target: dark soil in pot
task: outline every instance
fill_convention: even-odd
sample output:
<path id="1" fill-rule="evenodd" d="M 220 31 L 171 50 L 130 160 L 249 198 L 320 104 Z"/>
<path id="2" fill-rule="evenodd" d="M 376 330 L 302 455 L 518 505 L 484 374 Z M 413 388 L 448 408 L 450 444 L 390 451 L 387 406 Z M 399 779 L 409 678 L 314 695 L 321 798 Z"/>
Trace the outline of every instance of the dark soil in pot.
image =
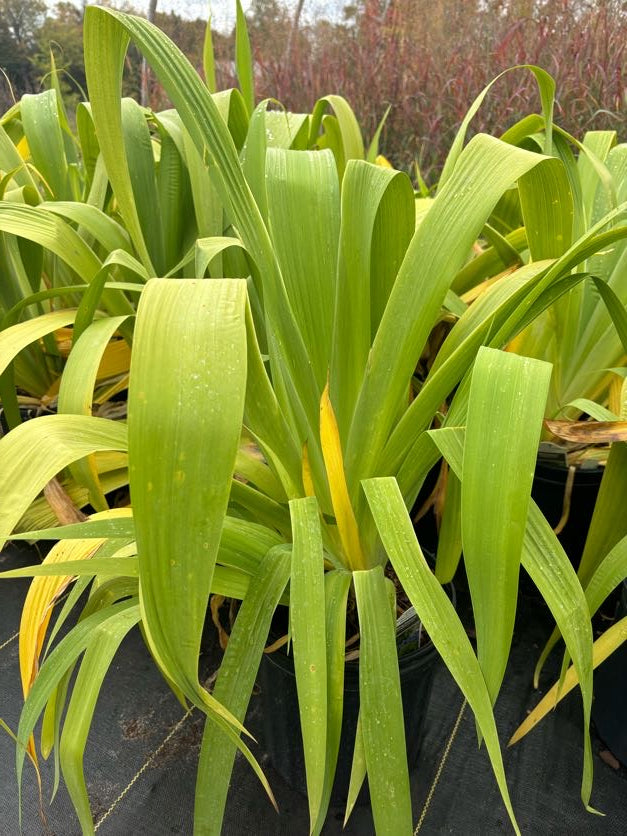
<path id="1" fill-rule="evenodd" d="M 274 768 L 289 785 L 301 793 L 306 795 L 306 781 L 293 657 L 282 648 L 272 653 L 264 654 L 257 679 L 262 716 L 262 744 Z M 423 733 L 424 718 L 430 696 L 435 665 L 439 657 L 433 645 L 424 634 L 422 643 L 417 629 L 409 636 L 405 634 L 398 644 L 400 676 L 409 769 L 415 768 L 418 762 Z M 359 708 L 359 660 L 350 660 L 345 666 L 344 707 L 339 755 L 331 803 L 338 806 L 346 802 L 348 791 Z M 360 794 L 358 803 L 367 803 L 368 793 L 365 785 Z"/>
<path id="2" fill-rule="evenodd" d="M 610 751 L 623 765 L 627 767 L 627 642 L 619 646 L 594 672 L 594 697 L 592 709 L 592 717 L 598 734 Z M 627 616 L 627 581 L 623 581 L 620 598 L 616 610 L 616 621 Z"/>

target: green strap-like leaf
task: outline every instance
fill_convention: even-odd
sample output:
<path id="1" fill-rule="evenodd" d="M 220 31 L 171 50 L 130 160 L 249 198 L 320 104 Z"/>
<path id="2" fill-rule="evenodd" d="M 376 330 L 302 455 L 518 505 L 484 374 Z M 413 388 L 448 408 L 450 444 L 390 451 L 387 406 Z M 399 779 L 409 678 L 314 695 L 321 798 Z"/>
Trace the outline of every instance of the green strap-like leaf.
<path id="1" fill-rule="evenodd" d="M 606 422 L 609 421 L 616 421 L 620 420 L 619 416 L 609 410 L 603 406 L 595 402 L 585 398 L 578 398 L 564 406 L 564 410 L 573 409 L 580 413 L 584 413 L 598 421 Z"/>
<path id="2" fill-rule="evenodd" d="M 591 615 L 595 614 L 603 602 L 623 581 L 627 575 L 627 535 L 619 541 L 601 561 L 586 588 L 585 595 Z M 549 650 L 555 645 L 555 639 L 560 635 L 557 629 L 543 652 L 541 662 L 545 660 Z M 560 681 L 563 682 L 570 657 L 567 649 L 562 664 Z"/>
<path id="3" fill-rule="evenodd" d="M 99 259 L 77 231 L 55 214 L 36 207 L 13 204 L 3 201 L 0 205 L 0 229 L 38 244 L 56 255 L 72 269 L 83 281 L 90 283 L 103 267 Z M 132 312 L 129 302 L 117 294 L 106 294 L 103 299 L 106 308 L 113 314 L 127 314 Z"/>
<path id="4" fill-rule="evenodd" d="M 474 365 L 469 398 L 461 494 L 462 541 L 477 633 L 478 657 L 493 703 L 498 695 L 509 654 L 517 605 L 518 574 L 534 470 L 552 367 L 543 362 L 481 347 Z"/>
<path id="5" fill-rule="evenodd" d="M 475 136 L 462 153 L 451 177 L 439 193 L 411 241 L 377 332 L 353 419 L 346 452 L 347 475 L 351 492 L 356 493 L 360 479 L 376 472 L 375 466 L 406 398 L 407 387 L 419 356 L 436 319 L 450 285 L 500 196 L 511 183 L 545 159 L 539 155 L 513 148 L 484 135 Z"/>
<path id="6" fill-rule="evenodd" d="M 324 579 L 325 591 L 327 679 L 327 734 L 325 751 L 326 757 L 324 786 L 318 819 L 315 825 L 314 832 L 318 833 L 324 824 L 330 800 L 335 777 L 341 734 L 344 697 L 344 681 L 347 599 L 352 579 L 351 573 L 339 570 L 333 570 L 325 573 Z"/>
<path id="7" fill-rule="evenodd" d="M 255 572 L 261 560 L 271 547 L 281 544 L 281 538 L 277 533 L 263 526 L 238 518 L 226 516 L 221 535 L 219 557 L 221 562 L 250 574 Z M 130 514 L 124 517 L 114 516 L 108 518 L 91 519 L 81 523 L 44 529 L 13 535 L 11 539 L 22 540 L 45 539 L 73 539 L 106 538 L 112 541 L 135 540 L 134 520 Z M 111 515 L 120 513 L 120 508 L 110 511 Z"/>
<path id="8" fill-rule="evenodd" d="M 120 68 L 130 34 L 147 58 L 177 109 L 181 119 L 200 155 L 211 160 L 210 173 L 226 212 L 259 270 L 264 285 L 256 288 L 273 326 L 271 361 L 275 383 L 287 412 L 290 403 L 303 404 L 297 415 L 300 446 L 304 439 L 316 435 L 319 394 L 299 330 L 295 324 L 267 230 L 243 174 L 234 142 L 217 105 L 187 60 L 165 35 L 145 20 L 108 9 L 90 5 L 85 12 L 86 65 L 94 118 L 109 176 L 133 240 L 142 257 L 141 237 L 131 190 L 117 149 L 121 138 L 121 125 L 119 115 Z"/>
<path id="9" fill-rule="evenodd" d="M 604 558 L 627 533 L 627 519 L 623 512 L 624 497 L 627 493 L 627 443 L 612 443 L 595 505 L 578 571 L 578 576 L 585 590 L 597 571 L 603 566 Z M 560 638 L 560 630 L 556 627 L 543 649 L 536 666 L 534 680 L 537 688 L 539 676 L 550 652 Z"/>
<path id="10" fill-rule="evenodd" d="M 335 295 L 340 217 L 339 184 L 335 162 L 330 152 L 297 151 L 269 148 L 266 159 L 266 185 L 270 228 L 277 256 L 293 312 L 304 340 L 310 362 L 315 372 L 319 390 L 324 389 L 330 362 Z M 301 233 L 307 227 L 307 235 Z"/>
<path id="11" fill-rule="evenodd" d="M 252 311 L 248 305 L 246 317 L 247 349 L 247 385 L 245 407 L 245 423 L 258 440 L 272 468 L 280 461 L 281 469 L 276 474 L 283 486 L 288 497 L 292 498 L 303 495 L 300 487 L 302 470 L 300 449 L 283 414 L 262 358 L 253 322 Z"/>
<path id="12" fill-rule="evenodd" d="M 247 482 L 253 484 L 268 497 L 283 504 L 287 499 L 285 492 L 267 464 L 259 455 L 258 451 L 254 448 L 241 446 L 237 453 L 235 470 L 238 476 L 243 477 Z"/>
<path id="13" fill-rule="evenodd" d="M 103 354 L 113 335 L 125 320 L 125 317 L 111 317 L 93 322 L 80 337 L 66 364 L 59 389 L 58 408 L 59 413 L 91 415 L 97 373 Z M 105 510 L 108 506 L 98 478 L 96 462 L 92 458 L 82 460 L 70 466 L 71 473 L 78 483 L 83 485 L 89 490 L 91 503 L 97 511 Z"/>
<path id="14" fill-rule="evenodd" d="M 379 144 L 381 135 L 391 109 L 391 105 L 388 105 L 376 128 L 366 153 L 366 159 L 368 162 L 375 163 L 379 154 Z"/>
<path id="15" fill-rule="evenodd" d="M 211 93 L 215 93 L 217 89 L 215 71 L 215 63 L 213 41 L 211 25 L 211 15 L 210 13 L 205 30 L 203 45 L 203 68 L 207 87 Z"/>
<path id="16" fill-rule="evenodd" d="M 111 619 L 113 628 L 125 633 L 139 620 L 140 612 L 135 599 L 112 606 L 108 609 L 97 612 L 80 622 L 51 653 L 42 666 L 27 698 L 22 711 L 17 735 L 18 743 L 16 750 L 16 765 L 19 793 L 21 799 L 21 781 L 26 747 L 37 722 L 48 700 L 65 673 L 75 662 L 78 657 L 90 644 L 94 637 L 94 633 L 100 625 Z"/>
<path id="17" fill-rule="evenodd" d="M 183 131 L 185 156 L 189 172 L 197 233 L 199 237 L 219 236 L 223 234 L 224 228 L 224 208 L 219 195 L 212 181 L 204 161 L 190 135 L 188 130 Z"/>
<path id="18" fill-rule="evenodd" d="M 86 77 L 91 97 L 91 111 L 102 156 L 127 229 L 142 261 L 151 274 L 155 273 L 145 242 L 134 196 L 123 137 L 120 95 L 122 81 L 123 61 L 129 38 L 124 30 L 114 25 L 114 20 L 102 19 L 100 32 L 89 26 L 86 14 L 84 36 Z M 115 57 L 108 66 L 98 60 L 103 48 Z"/>
<path id="19" fill-rule="evenodd" d="M 265 177 L 266 167 L 266 156 L 269 145 L 269 136 L 270 130 L 267 124 L 268 110 L 271 100 L 265 99 L 257 105 L 250 118 L 246 140 L 241 155 L 242 169 L 263 218 L 267 222 L 268 209 Z"/>
<path id="20" fill-rule="evenodd" d="M 246 509 L 252 518 L 259 523 L 279 531 L 289 536 L 290 527 L 289 514 L 285 505 L 266 496 L 263 492 L 255 490 L 252 486 L 243 484 L 237 479 L 232 480 L 230 495 L 230 504 Z"/>
<path id="21" fill-rule="evenodd" d="M 520 178 L 518 186 L 531 260 L 539 260 L 560 257 L 572 244 L 574 212 L 573 198 L 566 170 L 561 160 L 555 159 L 549 163 L 533 169 Z"/>
<path id="22" fill-rule="evenodd" d="M 84 522 L 49 528 L 34 530 L 12 535 L 12 539 L 21 540 L 50 539 L 87 539 L 91 538 L 98 539 L 103 538 L 134 539 L 134 524 L 130 512 L 128 517 L 112 517 L 108 519 L 87 520 Z M 6 532 L 7 537 L 12 533 Z M 0 532 L 1 537 L 5 532 Z"/>
<path id="23" fill-rule="evenodd" d="M 165 276 L 167 271 L 171 270 L 180 259 L 180 255 L 197 236 L 194 226 L 195 217 L 190 180 L 184 158 L 184 144 L 180 127 L 176 122 L 164 118 L 157 120 L 160 136 L 160 155 L 157 171 L 157 184 L 159 200 L 160 221 L 164 240 L 163 244 L 165 271 L 159 275 Z"/>
<path id="24" fill-rule="evenodd" d="M 310 820 L 310 833 L 314 833 L 321 809 L 325 778 L 327 731 L 327 665 L 323 547 L 320 525 L 318 504 L 314 496 L 290 501 L 294 543 L 292 553 L 292 565 L 290 579 L 290 625 L 305 763 Z"/>
<path id="25" fill-rule="evenodd" d="M 577 164 L 578 173 L 581 184 L 581 189 L 587 226 L 596 221 L 595 212 L 595 200 L 599 187 L 610 192 L 612 187 L 611 180 L 604 164 L 612 147 L 616 142 L 616 131 L 587 131 L 580 146 L 580 152 Z"/>
<path id="26" fill-rule="evenodd" d="M 593 280 L 597 289 L 603 300 L 611 317 L 624 351 L 627 353 L 627 310 L 617 295 L 612 289 L 610 285 L 593 276 Z"/>
<path id="27" fill-rule="evenodd" d="M 533 289 L 545 274 L 551 262 L 536 262 L 521 268 L 495 284 L 470 306 L 454 326 L 438 353 L 425 383 L 415 399 L 399 420 L 384 451 L 380 468 L 391 472 L 406 459 L 408 452 L 431 422 L 434 414 L 469 369 L 480 346 L 490 341 L 490 336 L 499 323 L 507 319 Z"/>
<path id="28" fill-rule="evenodd" d="M 365 480 L 363 486 L 385 548 L 400 581 L 428 634 L 473 710 L 487 750 L 503 800 L 516 833 L 520 832 L 517 825 L 509 796 L 503 766 L 501 751 L 489 694 L 478 662 L 463 626 L 445 592 L 429 568 L 422 554 L 397 484 L 393 477 Z"/>
<path id="29" fill-rule="evenodd" d="M 51 190 L 53 199 L 61 200 L 72 199 L 69 183 L 68 163 L 65 151 L 56 91 L 51 89 L 34 95 L 24 94 L 20 103 L 25 135 L 35 168 L 39 171 Z"/>
<path id="30" fill-rule="evenodd" d="M 194 265 L 197 278 L 203 277 L 210 264 L 222 253 L 229 248 L 234 247 L 246 252 L 240 240 L 236 238 L 228 237 L 215 237 L 211 238 L 203 238 L 199 239 L 195 242 L 194 253 Z"/>
<path id="31" fill-rule="evenodd" d="M 77 232 L 59 217 L 36 207 L 14 204 L 3 201 L 0 205 L 0 229 L 36 242 L 60 257 L 85 281 L 89 282 L 101 267 L 100 261 Z"/>
<path id="32" fill-rule="evenodd" d="M 53 415 L 33 419 L 16 428 L 0 440 L 0 532 L 11 532 L 30 504 L 49 481 L 66 466 L 77 459 L 101 450 L 125 450 L 127 446 L 127 434 L 125 425 L 105 419 L 83 416 Z"/>
<path id="33" fill-rule="evenodd" d="M 519 727 L 509 741 L 509 745 L 516 743 L 536 725 L 545 715 L 554 710 L 558 702 L 565 697 L 579 684 L 577 673 L 572 665 L 563 678 L 552 686 Z M 614 623 L 594 642 L 593 665 L 595 669 L 602 663 L 619 647 L 627 641 L 627 616 Z"/>
<path id="34" fill-rule="evenodd" d="M 84 834 L 93 832 L 93 823 L 83 768 L 83 757 L 88 735 L 97 701 L 106 675 L 124 637 L 136 623 L 138 617 L 137 608 L 124 617 L 110 618 L 98 625 L 93 631 L 78 672 L 65 718 L 60 744 L 60 760 L 64 780 Z"/>
<path id="35" fill-rule="evenodd" d="M 437 579 L 443 584 L 451 582 L 456 572 L 462 553 L 461 502 L 461 482 L 454 473 L 449 470 L 447 477 L 446 490 L 443 513 L 438 535 L 438 539 L 435 572 Z"/>
<path id="36" fill-rule="evenodd" d="M 594 615 L 607 596 L 627 577 L 627 536 L 624 536 L 609 552 L 604 558 L 585 589 L 586 598 L 591 614 Z"/>
<path id="37" fill-rule="evenodd" d="M 365 155 L 363 140 L 360 127 L 355 115 L 347 101 L 342 96 L 334 95 L 327 95 L 317 101 L 311 116 L 309 142 L 310 148 L 317 144 L 321 147 L 330 147 L 335 156 L 339 175 L 342 180 L 346 164 L 352 159 L 358 159 L 363 160 Z M 336 130 L 319 137 L 320 126 L 325 124 L 325 120 L 330 120 L 330 124 L 336 126 Z M 328 107 L 332 108 L 335 117 L 324 116 Z"/>
<path id="38" fill-rule="evenodd" d="M 520 251 L 526 247 L 526 231 L 523 227 L 508 234 L 505 239 L 509 247 L 509 252 L 515 251 L 517 255 L 515 260 L 508 260 L 505 264 L 502 260 L 503 250 L 499 251 L 494 247 L 490 247 L 470 261 L 458 272 L 451 286 L 454 291 L 461 295 L 479 285 L 482 280 L 493 277 L 503 270 L 513 265 L 517 265 L 521 263 Z"/>
<path id="39" fill-rule="evenodd" d="M 570 561 L 561 547 L 554 533 L 539 509 L 532 500 L 530 507 L 522 563 L 550 608 L 563 636 L 580 680 L 583 708 L 584 759 L 581 790 L 581 797 L 584 804 L 590 811 L 595 812 L 589 805 L 592 787 L 593 773 L 592 751 L 589 731 L 592 699 L 592 632 L 589 620 L 589 611 L 582 590 Z"/>
<path id="40" fill-rule="evenodd" d="M 246 345 L 245 326 L 246 284 L 243 280 L 185 281 L 157 279 L 148 282 L 139 304 L 131 364 L 129 394 L 129 470 L 140 571 L 140 585 L 143 622 L 151 646 L 171 677 L 190 699 L 203 703 L 208 696 L 198 681 L 198 660 L 201 637 L 241 430 L 246 378 Z"/>
<path id="41" fill-rule="evenodd" d="M 98 182 L 101 174 L 95 175 L 98 168 L 102 173 L 102 161 L 98 162 L 100 151 L 94 128 L 89 102 L 84 101 L 77 104 L 76 111 L 76 128 L 80 146 L 83 166 L 86 180 L 85 185 L 85 195 L 89 196 L 92 189 L 96 183 L 96 191 L 90 196 L 94 197 L 98 190 Z M 97 200 L 91 205 L 97 205 L 102 209 L 102 204 Z"/>
<path id="42" fill-rule="evenodd" d="M 21 351 L 29 345 L 60 328 L 65 327 L 73 323 L 76 316 L 76 310 L 60 310 L 20 323 L 11 326 L 0 331 L 0 374 L 4 372 Z"/>
<path id="43" fill-rule="evenodd" d="M 615 443 L 611 446 L 602 479 L 579 568 L 578 575 L 585 589 L 601 560 L 627 533 L 627 519 L 623 511 L 623 502 L 627 492 L 627 443 Z"/>
<path id="44" fill-rule="evenodd" d="M 119 161 L 126 157 L 133 198 L 143 235 L 155 271 L 152 275 L 161 276 L 166 272 L 164 231 L 161 220 L 159 194 L 156 179 L 155 164 L 152 147 L 152 139 L 143 110 L 138 103 L 129 98 L 122 98 L 121 103 L 122 133 L 125 151 L 124 156 L 117 151 Z"/>
<path id="45" fill-rule="evenodd" d="M 360 626 L 360 654 L 359 671 L 361 728 L 367 768 L 373 815 L 377 834 L 399 836 L 412 833 L 412 815 L 398 661 L 396 647 L 395 620 L 391 615 L 389 591 L 381 566 L 367 571 L 358 571 L 353 574 Z"/>
<path id="46" fill-rule="evenodd" d="M 342 183 L 341 218 L 336 295 L 334 300 L 333 347 L 329 377 L 331 391 L 342 439 L 346 439 L 374 335 L 377 329 L 397 273 L 415 228 L 415 214 L 413 192 L 409 179 L 405 174 L 352 159 L 347 165 Z"/>
<path id="47" fill-rule="evenodd" d="M 551 153 L 553 112 L 555 89 L 555 83 L 552 77 L 544 70 L 533 65 L 521 65 L 509 68 L 498 75 L 486 86 L 476 98 L 466 114 L 448 154 L 440 179 L 440 188 L 450 178 L 460 157 L 470 123 L 476 114 L 491 88 L 506 73 L 519 69 L 529 70 L 535 77 L 541 97 L 545 132 L 545 153 Z M 515 137 L 507 137 L 509 142 Z"/>
<path id="48" fill-rule="evenodd" d="M 7 172 L 12 172 L 12 178 L 19 186 L 30 189 L 34 193 L 36 201 L 38 200 L 38 192 L 34 181 L 28 167 L 20 155 L 15 145 L 11 140 L 5 128 L 0 124 L 0 170 Z"/>
<path id="49" fill-rule="evenodd" d="M 212 579 L 211 588 L 211 593 L 217 595 L 238 600 L 244 600 L 248 592 L 250 584 L 250 576 L 238 569 L 228 566 L 216 565 Z"/>
<path id="50" fill-rule="evenodd" d="M 484 342 L 495 347 L 500 348 L 514 338 L 520 330 L 536 317 L 562 292 L 586 277 L 586 273 L 570 277 L 569 272 L 592 254 L 625 237 L 625 227 L 603 230 L 625 211 L 623 206 L 607 216 L 594 229 L 581 238 L 560 258 L 554 262 L 535 262 L 522 268 L 514 274 L 500 281 L 471 305 L 466 313 L 454 328 L 439 352 L 426 385 L 398 422 L 381 458 L 378 472 L 393 472 L 408 454 L 420 435 L 429 425 L 434 413 L 466 371 L 479 346 Z M 555 285 L 563 281 L 566 285 L 560 289 Z"/>
<path id="51" fill-rule="evenodd" d="M 89 232 L 107 251 L 120 249 L 130 253 L 132 250 L 128 235 L 121 225 L 97 207 L 84 203 L 64 201 L 49 201 L 41 203 L 39 208 L 47 211 L 77 223 L 81 230 Z"/>
<path id="52" fill-rule="evenodd" d="M 219 672 L 213 695 L 230 710 L 240 721 L 244 719 L 267 638 L 272 617 L 288 580 L 290 568 L 289 547 L 279 546 L 274 548 L 264 557 L 257 574 L 252 580 L 248 593 L 238 613 Z M 222 831 L 222 823 L 236 749 L 224 736 L 219 727 L 208 719 L 202 740 L 198 770 L 195 801 L 194 832 L 197 836 L 218 836 Z"/>
<path id="53" fill-rule="evenodd" d="M 533 500 L 530 504 L 523 544 L 522 564 L 531 577 L 550 609 L 562 633 L 580 679 L 583 704 L 584 732 L 584 762 L 581 792 L 583 803 L 588 806 L 591 792 L 593 767 L 589 728 L 592 697 L 592 632 L 590 624 L 588 606 L 572 565 L 551 528 Z M 428 432 L 453 469 L 461 478 L 464 444 L 464 429 L 451 427 Z"/>
<path id="54" fill-rule="evenodd" d="M 0 574 L 0 578 L 34 577 L 72 575 L 81 576 L 92 576 L 96 575 L 134 577 L 138 575 L 138 563 L 135 557 L 117 558 L 107 557 L 102 559 L 94 558 L 87 560 L 68 561 L 48 564 L 39 564 L 34 566 L 11 570 Z"/>
<path id="55" fill-rule="evenodd" d="M 512 339 L 518 332 L 519 323 L 526 323 L 527 314 L 536 304 L 539 297 L 559 278 L 564 276 L 592 255 L 626 237 L 627 229 L 623 226 L 608 227 L 617 222 L 627 211 L 627 202 L 609 213 L 593 227 L 575 241 L 572 245 L 552 266 L 533 290 L 523 300 L 507 321 L 495 332 L 492 344 L 499 346 Z"/>
<path id="56" fill-rule="evenodd" d="M 252 55 L 246 20 L 240 0 L 236 1 L 236 28 L 235 32 L 236 38 L 235 48 L 236 56 L 236 70 L 239 84 L 249 115 L 253 112 L 255 104 L 253 65 Z"/>
<path id="57" fill-rule="evenodd" d="M 344 821 L 344 828 L 348 821 L 357 801 L 360 792 L 366 777 L 367 770 L 363 738 L 361 727 L 361 715 L 359 715 L 356 730 L 348 793 L 347 798 Z"/>

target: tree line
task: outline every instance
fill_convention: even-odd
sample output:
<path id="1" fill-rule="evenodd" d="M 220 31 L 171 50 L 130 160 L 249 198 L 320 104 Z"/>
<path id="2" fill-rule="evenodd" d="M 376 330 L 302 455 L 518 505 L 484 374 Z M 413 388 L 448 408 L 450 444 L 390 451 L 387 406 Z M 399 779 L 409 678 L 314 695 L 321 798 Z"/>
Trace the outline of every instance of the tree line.
<path id="1" fill-rule="evenodd" d="M 417 164 L 426 180 L 434 182 L 446 148 L 472 100 L 491 79 L 508 66 L 529 63 L 541 65 L 557 78 L 556 118 L 564 128 L 578 135 L 592 128 L 615 128 L 624 140 L 627 126 L 627 0 L 358 0 L 344 6 L 341 20 L 302 22 L 303 7 L 311 21 L 314 1 L 253 0 L 247 16 L 255 64 L 257 98 L 274 97 L 293 110 L 310 111 L 317 98 L 332 92 L 346 96 L 355 110 L 368 140 L 388 105 L 391 109 L 382 138 L 383 149 L 395 165 L 408 169 Z M 0 104 L 5 112 L 23 93 L 35 92 L 48 84 L 52 52 L 61 76 L 62 89 L 70 105 L 86 96 L 82 44 L 82 9 L 69 2 L 58 2 L 51 10 L 40 0 L 0 0 L 0 66 L 5 75 L 0 87 Z M 524 72 L 503 77 L 475 120 L 475 129 L 503 129 L 532 106 L 537 92 Z M 124 10 L 154 14 L 154 21 L 181 49 L 200 73 L 206 20 L 187 20 L 176 14 L 160 12 L 154 0 L 138 9 L 125 2 Z M 158 110 L 169 103 L 154 78 L 142 92 L 141 58 L 132 47 L 127 55 L 124 92 Z M 224 88 L 236 84 L 234 61 L 234 33 L 213 32 L 218 86 Z"/>

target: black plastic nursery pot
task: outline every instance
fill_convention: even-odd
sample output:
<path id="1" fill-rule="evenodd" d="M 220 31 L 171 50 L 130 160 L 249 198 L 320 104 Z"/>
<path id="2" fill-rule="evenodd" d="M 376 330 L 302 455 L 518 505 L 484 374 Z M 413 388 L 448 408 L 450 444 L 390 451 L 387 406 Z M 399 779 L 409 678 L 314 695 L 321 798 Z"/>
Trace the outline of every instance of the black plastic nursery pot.
<path id="1" fill-rule="evenodd" d="M 584 548 L 601 481 L 604 471 L 604 467 L 597 465 L 591 467 L 578 467 L 575 471 L 570 500 L 570 506 L 566 523 L 558 535 L 559 540 L 574 566 L 578 567 Z M 566 466 L 539 458 L 536 466 L 531 495 L 553 529 L 558 525 L 563 514 L 569 470 Z"/>
<path id="2" fill-rule="evenodd" d="M 627 642 L 619 646 L 594 672 L 594 697 L 592 709 L 592 716 L 598 735 L 611 752 L 625 767 L 627 764 Z M 616 611 L 616 620 L 627 616 L 627 581 L 623 581 L 620 597 Z"/>
<path id="3" fill-rule="evenodd" d="M 437 550 L 439 532 L 433 505 L 425 511 L 424 506 L 429 501 L 438 481 L 441 469 L 441 462 L 438 462 L 428 473 L 410 512 L 410 516 L 413 522 L 415 533 L 424 552 L 434 556 Z"/>
<path id="4" fill-rule="evenodd" d="M 296 683 L 292 656 L 282 649 L 263 655 L 258 677 L 263 723 L 262 730 L 264 748 L 273 766 L 290 787 L 306 795 L 306 782 Z M 399 666 L 409 769 L 415 768 L 418 761 L 423 734 L 424 721 L 431 691 L 434 672 L 439 655 L 430 641 L 418 648 L 416 641 L 399 644 Z M 350 660 L 345 666 L 344 704 L 341 737 L 335 781 L 330 802 L 339 806 L 347 800 L 359 706 L 359 660 Z M 368 794 L 363 787 L 357 803 L 367 803 Z"/>
<path id="5" fill-rule="evenodd" d="M 604 471 L 603 466 L 591 462 L 576 468 L 569 500 L 570 504 L 567 520 L 558 537 L 575 568 L 579 566 Z M 564 510 L 569 470 L 562 462 L 564 453 L 554 456 L 540 454 L 536 465 L 531 495 L 553 529 L 560 523 Z M 434 554 L 437 550 L 438 534 L 435 515 L 432 508 L 413 524 L 420 543 L 424 550 Z M 412 520 L 416 518 L 435 486 L 439 469 L 439 464 L 429 474 L 412 510 Z"/>

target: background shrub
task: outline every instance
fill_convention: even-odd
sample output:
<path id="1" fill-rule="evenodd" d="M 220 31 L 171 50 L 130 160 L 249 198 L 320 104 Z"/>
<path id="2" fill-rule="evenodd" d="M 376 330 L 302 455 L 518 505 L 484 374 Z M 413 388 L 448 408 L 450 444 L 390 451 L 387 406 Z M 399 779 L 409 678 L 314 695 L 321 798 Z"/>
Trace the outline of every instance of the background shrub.
<path id="1" fill-rule="evenodd" d="M 433 184 L 455 131 L 474 96 L 500 71 L 515 64 L 532 63 L 545 67 L 557 80 L 556 121 L 577 136 L 590 129 L 616 129 L 624 139 L 627 117 L 625 45 L 627 41 L 627 2 L 623 0 L 361 0 L 345 6 L 338 0 L 336 20 L 319 19 L 313 24 L 317 0 L 253 0 L 248 17 L 255 64 L 257 96 L 277 98 L 294 111 L 308 111 L 318 98 L 332 91 L 345 96 L 355 109 L 368 140 L 389 104 L 391 108 L 382 139 L 382 149 L 395 165 L 409 170 L 416 161 L 426 181 Z M 49 50 L 52 44 L 58 65 L 67 70 L 66 93 L 78 100 L 85 79 L 80 47 L 82 9 L 63 1 L 50 11 L 38 0 L 0 0 L 0 63 L 9 78 L 16 98 L 43 85 L 50 65 Z M 473 123 L 474 129 L 497 132 L 537 106 L 530 75 L 513 73 L 500 80 Z M 205 22 L 158 12 L 155 20 L 200 71 Z M 218 83 L 222 87 L 235 85 L 233 34 L 214 33 Z M 125 93 L 139 97 L 140 65 L 137 54 L 129 53 Z M 150 103 L 156 110 L 168 104 L 163 92 L 154 81 L 150 87 Z M 5 82 L 0 91 L 0 104 L 5 109 L 12 103 L 11 88 Z M 146 12 L 147 3 L 136 2 L 136 12 Z"/>

